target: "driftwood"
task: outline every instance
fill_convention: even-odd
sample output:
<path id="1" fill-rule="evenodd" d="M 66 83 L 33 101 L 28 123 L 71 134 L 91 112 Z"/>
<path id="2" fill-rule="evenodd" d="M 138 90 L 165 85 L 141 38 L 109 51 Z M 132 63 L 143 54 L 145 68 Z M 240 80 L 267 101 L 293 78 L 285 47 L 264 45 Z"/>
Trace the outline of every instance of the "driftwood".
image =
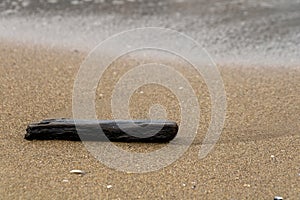
<path id="1" fill-rule="evenodd" d="M 168 142 L 177 136 L 178 128 L 176 122 L 168 121 L 132 120 L 134 121 L 124 120 L 113 121 L 107 120 L 79 120 L 67 119 L 61 118 L 63 119 L 52 119 L 42 120 L 41 122 L 29 124 L 26 130 L 25 139 L 30 140 L 64 140 L 81 141 L 79 140 L 88 141 L 109 141 L 107 140 L 118 142 L 144 142 L 163 143 Z"/>

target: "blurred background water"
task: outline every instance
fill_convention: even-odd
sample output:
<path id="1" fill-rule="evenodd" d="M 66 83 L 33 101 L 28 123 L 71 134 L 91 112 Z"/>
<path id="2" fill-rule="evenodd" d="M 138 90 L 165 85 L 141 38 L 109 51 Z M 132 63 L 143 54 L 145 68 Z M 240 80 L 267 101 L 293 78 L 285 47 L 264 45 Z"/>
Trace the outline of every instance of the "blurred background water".
<path id="1" fill-rule="evenodd" d="M 212 0 L 208 1 L 202 0 L 154 0 L 150 1 L 142 0 L 71 0 L 67 1 L 49 0 L 5 0 L 0 2 L 0 40 L 45 45 L 50 48 L 66 48 L 89 51 L 100 42 L 114 34 L 131 29 L 150 26 L 170 28 L 186 34 L 200 43 L 211 55 L 218 62 L 228 62 L 252 64 L 274 64 L 291 65 L 300 64 L 300 0 Z"/>

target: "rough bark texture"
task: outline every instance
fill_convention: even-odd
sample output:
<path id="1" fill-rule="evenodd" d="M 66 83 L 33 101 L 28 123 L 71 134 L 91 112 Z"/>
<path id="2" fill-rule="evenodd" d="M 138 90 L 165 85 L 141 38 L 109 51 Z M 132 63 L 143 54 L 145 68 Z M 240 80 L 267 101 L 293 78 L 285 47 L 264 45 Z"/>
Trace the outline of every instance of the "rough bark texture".
<path id="1" fill-rule="evenodd" d="M 110 121 L 108 120 L 81 120 L 67 119 L 61 118 L 63 119 L 50 119 L 42 120 L 41 122 L 29 124 L 26 130 L 25 139 L 30 140 L 66 140 L 81 141 L 79 140 L 88 141 L 102 141 L 131 142 L 149 142 L 162 143 L 170 141 L 176 136 L 178 129 L 176 122 L 168 121 L 133 120 L 135 121 L 123 120 Z"/>

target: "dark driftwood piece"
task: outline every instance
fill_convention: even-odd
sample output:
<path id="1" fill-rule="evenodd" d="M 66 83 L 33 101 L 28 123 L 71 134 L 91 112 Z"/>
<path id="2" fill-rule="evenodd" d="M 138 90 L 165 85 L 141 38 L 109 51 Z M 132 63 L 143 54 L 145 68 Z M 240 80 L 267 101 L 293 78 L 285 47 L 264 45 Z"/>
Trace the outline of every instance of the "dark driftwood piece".
<path id="1" fill-rule="evenodd" d="M 82 140 L 87 141 L 107 141 L 107 137 L 110 141 L 123 142 L 149 142 L 162 143 L 170 141 L 176 136 L 178 129 L 176 122 L 166 121 L 133 120 L 134 124 L 133 126 L 132 121 L 122 120 L 115 121 L 103 120 L 77 120 L 69 119 L 47 119 L 37 123 L 29 124 L 26 130 L 25 139 L 30 140 L 67 140 L 78 141 Z M 122 129 L 117 125 L 122 123 Z"/>

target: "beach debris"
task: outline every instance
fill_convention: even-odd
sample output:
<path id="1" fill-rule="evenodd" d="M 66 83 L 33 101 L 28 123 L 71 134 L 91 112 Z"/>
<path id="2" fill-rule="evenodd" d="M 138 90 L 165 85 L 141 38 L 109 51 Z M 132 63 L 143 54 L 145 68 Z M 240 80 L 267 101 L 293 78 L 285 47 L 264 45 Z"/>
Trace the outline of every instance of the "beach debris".
<path id="1" fill-rule="evenodd" d="M 191 182 L 192 186 L 191 188 L 194 189 L 196 188 L 196 183 L 197 182 L 193 181 Z"/>
<path id="2" fill-rule="evenodd" d="M 276 197 L 275 195 L 274 200 L 283 200 L 283 197 L 277 196 Z"/>
<path id="3" fill-rule="evenodd" d="M 60 118 L 62 119 L 50 119 L 42 120 L 41 122 L 29 124 L 26 130 L 25 139 L 30 140 L 65 140 L 78 141 L 82 140 L 87 141 L 109 141 L 124 142 L 140 142 L 163 143 L 168 142 L 173 139 L 174 139 L 178 131 L 178 127 L 177 122 L 161 120 L 154 121 L 148 120 L 116 120 L 118 121 L 110 120 L 79 120 Z M 78 129 L 80 132 L 78 135 Z"/>
<path id="4" fill-rule="evenodd" d="M 108 185 L 106 186 L 107 188 L 108 189 L 112 188 L 112 185 Z"/>
<path id="5" fill-rule="evenodd" d="M 271 161 L 273 162 L 277 162 L 277 159 L 275 155 L 271 155 L 270 158 L 271 156 Z"/>
<path id="6" fill-rule="evenodd" d="M 63 180 L 61 181 L 66 183 L 67 182 L 69 182 L 69 180 L 65 179 Z"/>
<path id="7" fill-rule="evenodd" d="M 71 170 L 70 173 L 73 174 L 80 174 L 84 175 L 86 172 L 82 170 L 74 169 L 75 170 Z"/>
<path id="8" fill-rule="evenodd" d="M 242 186 L 246 187 L 250 187 L 250 184 L 245 184 Z"/>

